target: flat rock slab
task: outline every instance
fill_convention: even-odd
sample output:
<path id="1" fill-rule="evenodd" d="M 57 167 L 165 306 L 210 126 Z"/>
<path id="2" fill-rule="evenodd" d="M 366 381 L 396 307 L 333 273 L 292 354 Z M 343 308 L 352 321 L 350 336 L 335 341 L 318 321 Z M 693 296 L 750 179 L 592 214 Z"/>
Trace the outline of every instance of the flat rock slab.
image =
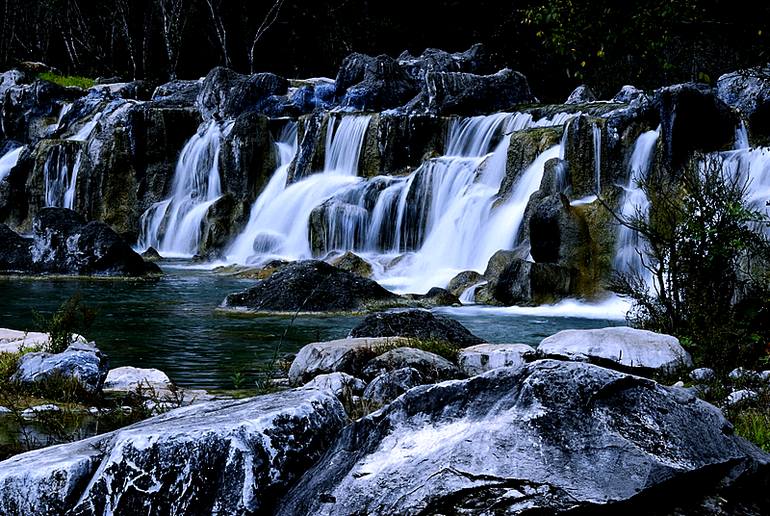
<path id="1" fill-rule="evenodd" d="M 386 337 L 384 338 L 352 338 L 323 342 L 312 343 L 305 346 L 300 350 L 292 363 L 288 375 L 290 382 L 294 385 L 305 383 L 318 375 L 336 372 L 344 372 L 355 377 L 359 377 L 366 363 L 376 356 L 396 347 L 407 345 L 407 339 Z"/>
<path id="2" fill-rule="evenodd" d="M 4 328 L 0 328 L 0 352 L 16 353 L 24 349 L 39 349 L 48 346 L 50 339 L 47 333 L 33 332 L 27 332 Z M 75 342 L 85 343 L 86 341 L 81 335 L 74 335 Z"/>
<path id="3" fill-rule="evenodd" d="M 535 349 L 530 345 L 514 343 L 512 344 L 482 344 L 465 348 L 458 353 L 458 360 L 459 366 L 466 375 L 473 376 L 502 367 L 516 367 L 533 360 L 536 354 Z"/>
<path id="4" fill-rule="evenodd" d="M 133 392 L 139 389 L 168 389 L 172 382 L 164 372 L 157 369 L 149 369 L 132 367 L 128 366 L 109 370 L 102 389 L 106 392 Z"/>
<path id="5" fill-rule="evenodd" d="M 597 363 L 610 367 L 635 371 L 671 371 L 681 367 L 692 367 L 692 361 L 690 356 L 679 343 L 678 339 L 672 336 L 653 332 L 625 327 L 612 327 L 612 328 L 581 330 L 565 330 L 544 339 L 537 348 L 538 354 L 542 357 L 556 358 L 577 361 L 585 361 Z"/>
<path id="6" fill-rule="evenodd" d="M 760 483 L 770 477 L 770 456 L 732 433 L 732 428 L 718 409 L 680 389 L 668 388 L 650 380 L 585 363 L 541 360 L 516 368 L 503 368 L 469 379 L 413 388 L 381 410 L 348 425 L 330 451 L 292 488 L 276 513 L 282 515 L 499 514 L 550 514 L 566 512 L 585 514 L 620 514 L 633 508 L 633 514 L 668 514 L 679 504 L 717 493 L 722 482 L 734 485 L 753 475 L 761 475 Z M 750 492 L 749 496 L 761 499 L 765 492 Z"/>
<path id="7" fill-rule="evenodd" d="M 0 514 L 11 516 L 72 514 L 85 515 L 120 514 L 241 514 L 268 513 L 280 494 L 321 456 L 345 423 L 346 415 L 339 401 L 329 393 L 309 389 L 288 391 L 244 400 L 214 402 L 183 408 L 89 440 L 28 452 L 0 463 Z"/>

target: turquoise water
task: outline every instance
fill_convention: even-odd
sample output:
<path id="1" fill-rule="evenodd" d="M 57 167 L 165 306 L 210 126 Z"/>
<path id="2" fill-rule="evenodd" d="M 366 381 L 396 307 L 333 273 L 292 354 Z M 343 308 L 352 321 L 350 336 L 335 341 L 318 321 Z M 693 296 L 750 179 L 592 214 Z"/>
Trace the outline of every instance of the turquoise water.
<path id="1" fill-rule="evenodd" d="M 152 367 L 162 369 L 179 385 L 194 388 L 233 388 L 232 376 L 236 371 L 251 377 L 271 359 L 278 345 L 282 353 L 293 353 L 309 342 L 344 338 L 362 317 L 344 316 L 317 316 L 297 318 L 292 324 L 288 317 L 239 318 L 225 315 L 215 310 L 227 294 L 247 288 L 255 281 L 221 276 L 210 272 L 162 265 L 167 275 L 156 281 L 45 279 L 0 279 L 0 327 L 34 330 L 33 310 L 51 312 L 72 295 L 79 292 L 84 303 L 98 310 L 96 321 L 86 336 L 109 355 L 111 367 L 127 366 Z M 513 314 L 470 307 L 445 311 L 445 315 L 460 321 L 474 333 L 490 342 L 521 342 L 535 345 L 543 338 L 565 328 L 591 328 L 619 324 L 612 320 Z"/>

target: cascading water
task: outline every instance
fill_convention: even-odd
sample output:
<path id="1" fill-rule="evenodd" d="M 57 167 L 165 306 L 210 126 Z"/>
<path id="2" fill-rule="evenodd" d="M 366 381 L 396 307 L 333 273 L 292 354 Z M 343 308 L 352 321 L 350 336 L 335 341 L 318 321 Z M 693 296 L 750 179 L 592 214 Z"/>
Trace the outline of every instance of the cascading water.
<path id="1" fill-rule="evenodd" d="M 594 162 L 595 172 L 596 192 L 597 196 L 601 194 L 601 144 L 602 134 L 601 127 L 594 124 L 593 129 Z"/>
<path id="2" fill-rule="evenodd" d="M 61 145 L 52 148 L 44 164 L 43 170 L 45 190 L 45 207 L 60 207 L 74 209 L 74 202 L 77 183 L 78 172 L 80 168 L 82 157 L 82 149 L 75 150 L 73 157 L 69 152 L 70 146 Z"/>
<path id="3" fill-rule="evenodd" d="M 19 147 L 13 150 L 12 150 L 4 155 L 0 158 L 0 182 L 4 181 L 11 171 L 16 165 L 20 156 L 23 151 L 24 147 Z"/>
<path id="4" fill-rule="evenodd" d="M 312 253 L 307 237 L 311 212 L 334 194 L 361 181 L 357 174 L 360 154 L 364 139 L 371 117 L 367 116 L 344 116 L 338 122 L 334 116 L 330 118 L 326 141 L 324 170 L 287 186 L 287 177 L 290 160 L 297 151 L 296 126 L 287 126 L 278 143 L 280 156 L 278 168 L 265 189 L 255 202 L 246 228 L 226 253 L 229 260 L 241 263 L 257 263 L 273 257 L 280 257 L 292 259 L 309 258 Z"/>
<path id="5" fill-rule="evenodd" d="M 650 203 L 644 191 L 640 186 L 640 182 L 647 178 L 660 132 L 660 128 L 641 134 L 637 139 L 630 159 L 628 181 L 622 188 L 624 192 L 620 204 L 620 215 L 625 220 L 630 220 L 638 216 L 646 217 Z M 618 233 L 614 263 L 615 270 L 622 273 L 628 273 L 646 279 L 648 274 L 642 263 L 639 253 L 643 248 L 643 240 L 636 230 L 621 224 L 618 229 Z"/>
<path id="6" fill-rule="evenodd" d="M 767 211 L 767 204 L 770 199 L 770 147 L 757 147 L 725 152 L 721 153 L 723 169 L 729 177 L 733 177 L 746 184 L 747 201 L 755 209 Z M 766 232 L 770 233 L 770 229 L 765 228 Z"/>
<path id="7" fill-rule="evenodd" d="M 209 209 L 222 195 L 219 167 L 219 154 L 222 138 L 232 127 L 232 121 L 223 127 L 218 123 L 212 121 L 190 139 L 183 149 L 176 166 L 170 197 L 151 206 L 142 216 L 140 221 L 141 231 L 137 247 L 142 250 L 152 247 L 166 256 L 190 257 L 198 251 L 202 230 L 202 224 Z"/>
<path id="8" fill-rule="evenodd" d="M 736 150 L 749 149 L 750 145 L 748 133 L 746 126 L 742 119 L 736 129 L 735 136 L 735 142 L 734 147 Z"/>

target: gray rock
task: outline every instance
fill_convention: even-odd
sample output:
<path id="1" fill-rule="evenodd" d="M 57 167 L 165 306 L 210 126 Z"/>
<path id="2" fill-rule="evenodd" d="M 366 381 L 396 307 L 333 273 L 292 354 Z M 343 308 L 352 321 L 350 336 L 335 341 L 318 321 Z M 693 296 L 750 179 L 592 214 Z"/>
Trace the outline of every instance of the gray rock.
<path id="1" fill-rule="evenodd" d="M 615 103 L 629 103 L 635 100 L 639 97 L 645 93 L 632 85 L 624 85 L 618 93 L 613 97 L 612 102 Z"/>
<path id="2" fill-rule="evenodd" d="M 421 306 L 425 308 L 431 308 L 447 306 L 459 306 L 461 303 L 458 297 L 447 290 L 439 287 L 434 287 L 424 294 L 405 294 L 404 298 L 417 302 Z"/>
<path id="3" fill-rule="evenodd" d="M 742 367 L 739 367 L 734 369 L 728 374 L 728 378 L 733 381 L 755 382 L 760 379 L 759 373 L 755 371 L 747 369 Z"/>
<path id="4" fill-rule="evenodd" d="M 766 67 L 736 71 L 722 75 L 717 81 L 716 89 L 717 97 L 730 106 L 738 110 L 746 117 L 751 117 L 757 111 L 770 104 L 770 68 Z"/>
<path id="5" fill-rule="evenodd" d="M 171 380 L 164 372 L 157 369 L 146 369 L 127 366 L 109 370 L 106 377 L 103 387 L 104 392 L 131 392 L 135 391 L 139 388 L 151 388 L 157 390 L 167 390 L 172 384 Z"/>
<path id="6" fill-rule="evenodd" d="M 758 398 L 758 393 L 755 391 L 747 389 L 742 389 L 731 392 L 728 396 L 725 402 L 727 406 L 734 406 L 749 402 L 754 400 Z"/>
<path id="7" fill-rule="evenodd" d="M 459 298 L 467 289 L 484 281 L 483 276 L 475 271 L 463 271 L 453 278 L 449 283 L 447 287 L 447 290 Z"/>
<path id="8" fill-rule="evenodd" d="M 366 388 L 363 394 L 363 399 L 368 403 L 376 407 L 382 406 L 395 399 L 405 392 L 414 387 L 428 383 L 418 370 L 411 367 L 408 367 L 386 372 L 374 378 Z"/>
<path id="9" fill-rule="evenodd" d="M 585 330 L 564 330 L 543 340 L 537 348 L 538 354 L 543 357 L 557 358 L 569 360 L 594 362 L 609 367 L 641 372 L 650 371 L 672 371 L 679 367 L 692 365 L 691 357 L 681 346 L 675 337 L 626 327 L 614 327 L 610 328 Z"/>
<path id="10" fill-rule="evenodd" d="M 381 410 L 347 426 L 326 456 L 293 487 L 276 513 L 280 515 L 361 514 L 488 514 L 491 508 L 500 514 L 583 512 L 590 513 L 603 509 L 609 514 L 633 508 L 636 513 L 670 513 L 682 500 L 682 492 L 696 499 L 714 494 L 720 484 L 737 485 L 749 481 L 752 474 L 766 480 L 770 472 L 770 456 L 732 433 L 730 424 L 717 409 L 679 389 L 666 388 L 652 381 L 587 364 L 545 360 L 514 369 L 503 368 L 466 380 L 414 388 Z M 751 499 L 762 500 L 765 493 L 752 492 Z"/>
<path id="11" fill-rule="evenodd" d="M 325 342 L 312 343 L 305 346 L 298 352 L 290 367 L 288 375 L 290 382 L 295 385 L 307 382 L 319 375 L 336 372 L 343 372 L 354 376 L 358 376 L 367 362 L 386 350 L 409 344 L 406 339 L 387 337 L 383 338 L 351 338 Z"/>
<path id="12" fill-rule="evenodd" d="M 574 104 L 584 104 L 594 102 L 597 100 L 596 96 L 592 90 L 586 85 L 581 85 L 576 88 L 571 93 L 565 102 L 565 104 L 569 105 Z"/>
<path id="13" fill-rule="evenodd" d="M 38 418 L 40 414 L 47 413 L 51 413 L 60 412 L 63 410 L 58 405 L 52 404 L 44 404 L 30 407 L 26 409 L 21 412 L 21 417 L 25 419 L 32 420 Z"/>
<path id="14" fill-rule="evenodd" d="M 352 402 L 354 397 L 359 396 L 363 393 L 367 385 L 363 380 L 342 372 L 336 372 L 334 373 L 322 374 L 317 376 L 304 385 L 302 389 L 316 389 L 330 392 L 339 399 L 343 404 L 347 406 Z"/>
<path id="15" fill-rule="evenodd" d="M 33 332 L 28 332 L 4 328 L 0 328 L 0 352 L 6 352 L 15 353 L 25 349 L 44 349 L 50 344 L 50 338 L 47 333 Z M 86 341 L 81 335 L 74 335 L 73 340 L 80 343 L 86 343 Z"/>
<path id="16" fill-rule="evenodd" d="M 6 407 L 2 406 L 0 406 L 0 417 L 3 417 L 12 414 L 13 411 L 10 409 Z"/>
<path id="17" fill-rule="evenodd" d="M 770 383 L 770 370 L 765 370 L 758 373 L 761 381 L 765 382 Z"/>
<path id="18" fill-rule="evenodd" d="M 711 380 L 715 377 L 715 373 L 713 369 L 707 368 L 698 368 L 691 371 L 689 376 L 693 380 L 699 382 L 703 382 Z"/>
<path id="19" fill-rule="evenodd" d="M 396 369 L 411 368 L 417 370 L 426 381 L 431 382 L 459 378 L 462 374 L 458 367 L 446 359 L 433 353 L 418 349 L 407 347 L 400 347 L 386 352 L 368 362 L 363 371 L 364 378 L 372 378 Z"/>
<path id="20" fill-rule="evenodd" d="M 93 344 L 85 344 L 74 342 L 64 352 L 56 354 L 41 352 L 28 353 L 22 356 L 19 362 L 17 371 L 10 379 L 23 385 L 36 386 L 45 389 L 47 381 L 56 378 L 73 379 L 84 391 L 93 394 L 99 392 L 107 375 L 108 365 L 107 357 L 100 352 Z"/>
<path id="21" fill-rule="evenodd" d="M 347 419 L 340 402 L 328 392 L 299 389 L 250 399 L 213 402 L 179 409 L 114 432 L 87 440 L 26 453 L 0 463 L 0 514 L 135 514 L 268 514 L 279 496 L 323 454 Z"/>
<path id="22" fill-rule="evenodd" d="M 488 371 L 502 367 L 515 367 L 520 366 L 534 359 L 536 355 L 535 349 L 530 345 L 513 343 L 515 344 L 482 344 L 466 348 L 460 351 L 458 357 L 458 363 L 462 371 L 468 376 L 472 376 L 484 373 Z"/>
<path id="23" fill-rule="evenodd" d="M 412 309 L 377 313 L 367 316 L 364 320 L 351 330 L 349 337 L 409 337 L 424 340 L 435 340 L 447 342 L 463 347 L 483 343 L 482 339 L 474 335 L 458 322 L 452 319 L 434 314 L 425 310 Z"/>
<path id="24" fill-rule="evenodd" d="M 223 120 L 236 117 L 245 111 L 264 112 L 272 107 L 277 95 L 281 96 L 287 93 L 289 85 L 287 80 L 271 73 L 260 73 L 248 76 L 242 75 L 223 67 L 218 67 L 211 70 L 204 80 L 203 84 L 197 99 L 197 103 L 204 120 Z"/>
<path id="25" fill-rule="evenodd" d="M 350 251 L 349 251 L 344 254 L 333 258 L 329 262 L 330 264 L 338 268 L 352 273 L 365 278 L 370 278 L 373 274 L 373 270 L 372 266 L 369 262 Z"/>

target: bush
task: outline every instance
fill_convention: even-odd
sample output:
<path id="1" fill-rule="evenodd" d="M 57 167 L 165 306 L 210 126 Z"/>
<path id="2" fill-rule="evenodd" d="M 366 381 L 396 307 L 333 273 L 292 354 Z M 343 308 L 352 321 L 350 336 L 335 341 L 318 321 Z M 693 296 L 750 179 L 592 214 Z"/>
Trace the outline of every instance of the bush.
<path id="1" fill-rule="evenodd" d="M 747 201 L 748 184 L 743 178 L 729 176 L 718 157 L 698 157 L 676 173 L 670 171 L 654 173 L 640 185 L 651 201 L 650 215 L 639 213 L 622 223 L 638 231 L 644 242 L 640 257 L 645 270 L 641 273 L 618 275 L 610 284 L 613 290 L 631 297 L 634 303 L 628 318 L 633 326 L 675 335 L 690 349 L 697 364 L 713 368 L 719 373 L 724 373 L 737 366 L 756 368 L 767 355 L 770 341 L 770 284 L 769 280 L 770 244 L 764 232 L 769 220 L 765 213 L 750 206 Z"/>
<path id="2" fill-rule="evenodd" d="M 76 333 L 83 334 L 90 328 L 94 321 L 97 312 L 81 302 L 80 294 L 75 294 L 66 301 L 49 318 L 37 312 L 33 312 L 33 316 L 40 331 L 47 333 L 49 337 L 49 343 L 45 351 L 52 353 L 60 353 L 66 350 L 71 343 Z"/>

